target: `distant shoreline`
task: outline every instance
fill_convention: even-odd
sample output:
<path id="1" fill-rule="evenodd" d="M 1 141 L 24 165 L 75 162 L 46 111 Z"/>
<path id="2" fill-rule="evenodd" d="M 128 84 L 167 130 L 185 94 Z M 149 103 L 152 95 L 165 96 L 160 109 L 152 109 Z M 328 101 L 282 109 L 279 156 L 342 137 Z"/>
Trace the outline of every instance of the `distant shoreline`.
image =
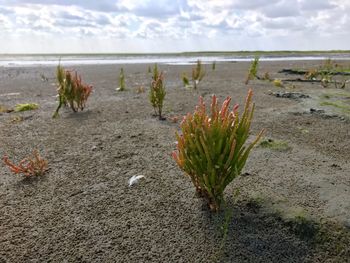
<path id="1" fill-rule="evenodd" d="M 16 54 L 0 55 L 0 67 L 21 67 L 44 66 L 55 66 L 60 63 L 65 66 L 80 65 L 112 65 L 135 64 L 152 64 L 156 63 L 160 64 L 177 65 L 190 65 L 195 64 L 198 59 L 207 64 L 215 62 L 222 63 L 249 62 L 256 56 L 260 56 L 260 61 L 279 61 L 324 60 L 329 58 L 335 60 L 350 60 L 350 51 L 329 52 L 323 51 L 322 52 L 316 51 L 264 51 L 255 52 L 251 51 L 231 52 L 210 52 L 197 52 L 175 53 L 121 54 L 46 54 Z"/>
<path id="2" fill-rule="evenodd" d="M 255 55 L 264 56 L 305 56 L 310 55 L 315 56 L 320 55 L 350 55 L 350 50 L 331 50 L 297 51 L 290 50 L 268 51 L 261 51 L 257 50 L 255 51 L 194 51 L 178 52 L 174 52 L 134 53 L 76 53 L 0 53 L 0 57 L 7 56 L 63 56 L 61 57 L 68 56 L 216 56 L 220 55 L 251 56 L 257 56 Z"/>

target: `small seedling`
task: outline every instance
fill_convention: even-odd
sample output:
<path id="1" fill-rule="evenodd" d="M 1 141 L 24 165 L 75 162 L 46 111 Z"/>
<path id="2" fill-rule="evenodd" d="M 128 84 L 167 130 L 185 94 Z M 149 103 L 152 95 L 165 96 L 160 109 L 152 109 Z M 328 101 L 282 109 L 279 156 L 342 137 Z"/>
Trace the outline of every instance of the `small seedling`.
<path id="1" fill-rule="evenodd" d="M 183 83 L 185 88 L 191 87 L 189 80 L 186 75 L 184 72 L 182 77 Z"/>
<path id="2" fill-rule="evenodd" d="M 38 109 L 38 104 L 32 103 L 27 103 L 25 104 L 17 104 L 14 109 L 14 111 L 19 112 L 34 110 Z"/>
<path id="3" fill-rule="evenodd" d="M 173 152 L 172 156 L 179 166 L 190 178 L 196 189 L 198 195 L 203 197 L 207 200 L 209 207 L 212 211 L 218 211 L 223 200 L 223 193 L 227 185 L 240 174 L 252 149 L 262 136 L 263 132 L 262 130 L 254 141 L 248 145 L 244 145 L 249 136 L 251 123 L 255 106 L 252 102 L 252 91 L 250 90 L 247 96 L 243 114 L 239 116 L 238 109 L 238 105 L 234 106 L 232 111 L 228 111 L 231 98 L 227 97 L 220 110 L 215 94 L 212 98 L 211 111 L 209 115 L 206 112 L 206 107 L 201 96 L 200 101 L 193 114 L 188 113 L 184 118 L 181 124 L 182 135 L 176 133 L 177 143 L 177 150 Z"/>
<path id="4" fill-rule="evenodd" d="M 203 79 L 205 75 L 205 71 L 203 69 L 202 64 L 200 60 L 197 60 L 197 62 L 196 67 L 192 68 L 192 80 L 194 89 L 196 89 L 201 80 Z"/>
<path id="5" fill-rule="evenodd" d="M 203 69 L 202 64 L 200 60 L 197 60 L 196 66 L 192 68 L 192 76 L 191 80 L 192 84 L 191 85 L 189 79 L 186 74 L 187 73 L 183 73 L 182 78 L 183 83 L 185 88 L 192 88 L 197 89 L 197 87 L 200 82 L 204 77 L 205 76 L 205 72 Z"/>
<path id="6" fill-rule="evenodd" d="M 63 66 L 57 65 L 57 72 L 58 90 L 57 88 L 59 99 L 59 104 L 52 118 L 58 117 L 60 108 L 64 105 L 64 106 L 68 106 L 76 113 L 80 108 L 81 112 L 85 107 L 86 102 L 88 98 L 92 91 L 92 86 L 88 85 L 82 83 L 81 77 L 76 72 L 72 75 L 71 71 L 64 70 Z"/>
<path id="7" fill-rule="evenodd" d="M 158 115 L 158 116 L 160 120 L 164 120 L 163 116 L 162 115 L 163 104 L 166 93 L 165 89 L 163 73 L 162 72 L 158 72 L 158 68 L 156 63 L 153 70 L 152 82 L 151 80 L 151 82 L 149 96 L 150 101 L 155 111 L 155 114 Z"/>
<path id="8" fill-rule="evenodd" d="M 259 61 L 260 57 L 256 56 L 252 62 L 249 70 L 248 73 L 245 83 L 247 86 L 249 83 L 249 81 L 254 79 L 258 78 L 257 74 L 259 65 Z"/>
<path id="9" fill-rule="evenodd" d="M 119 88 L 118 86 L 117 91 L 124 91 L 125 89 L 125 77 L 123 68 L 120 69 L 119 82 Z"/>
<path id="10" fill-rule="evenodd" d="M 41 80 L 44 82 L 48 82 L 49 80 L 44 74 L 40 74 Z"/>
<path id="11" fill-rule="evenodd" d="M 33 153 L 33 155 L 24 159 L 17 165 L 16 165 L 10 161 L 6 155 L 3 157 L 3 161 L 9 168 L 13 173 L 18 174 L 22 174 L 26 177 L 40 176 L 44 174 L 48 169 L 48 162 L 40 156 L 40 155 L 36 149 Z"/>

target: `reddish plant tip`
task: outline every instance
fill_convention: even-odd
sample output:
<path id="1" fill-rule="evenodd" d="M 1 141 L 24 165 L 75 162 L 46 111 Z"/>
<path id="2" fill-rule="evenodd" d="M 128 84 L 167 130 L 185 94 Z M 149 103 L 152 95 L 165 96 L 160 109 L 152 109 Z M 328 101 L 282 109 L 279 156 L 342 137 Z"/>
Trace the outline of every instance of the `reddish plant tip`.
<path id="1" fill-rule="evenodd" d="M 26 177 L 30 177 L 43 175 L 47 170 L 48 168 L 47 164 L 48 164 L 46 160 L 42 158 L 41 157 L 37 151 L 34 151 L 32 156 L 26 158 L 19 162 L 19 164 L 17 165 L 13 163 L 9 160 L 8 156 L 4 155 L 2 159 L 3 159 L 4 164 L 8 166 L 11 172 L 15 173 L 16 174 L 22 174 Z"/>
<path id="2" fill-rule="evenodd" d="M 246 141 L 249 137 L 251 121 L 253 114 L 254 108 L 251 101 L 252 91 L 249 89 L 243 113 L 239 117 L 238 108 L 238 104 L 234 105 L 232 111 L 228 110 L 231 101 L 231 97 L 227 97 L 222 104 L 219 112 L 218 101 L 216 95 L 212 96 L 210 117 L 206 112 L 205 105 L 202 97 L 199 98 L 199 104 L 195 109 L 193 114 L 188 113 L 184 118 L 181 124 L 181 135 L 176 134 L 177 144 L 177 150 L 172 153 L 173 158 L 179 166 L 191 179 L 198 194 L 206 199 L 211 210 L 218 211 L 223 200 L 223 193 L 226 186 L 235 178 L 240 175 L 241 171 L 245 165 L 250 152 L 254 146 L 262 136 L 262 131 L 252 143 L 246 145 Z"/>

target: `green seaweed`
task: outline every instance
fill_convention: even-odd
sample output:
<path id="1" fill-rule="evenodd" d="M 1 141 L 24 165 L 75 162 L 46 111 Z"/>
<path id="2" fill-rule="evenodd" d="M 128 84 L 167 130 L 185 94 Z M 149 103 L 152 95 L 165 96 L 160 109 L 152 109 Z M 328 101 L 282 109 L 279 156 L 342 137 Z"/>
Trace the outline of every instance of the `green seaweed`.
<path id="1" fill-rule="evenodd" d="M 260 147 L 265 148 L 267 148 L 276 151 L 286 151 L 291 149 L 291 145 L 290 147 L 287 142 L 278 140 L 266 139 L 267 140 L 263 140 L 260 144 Z"/>
<path id="2" fill-rule="evenodd" d="M 39 105 L 34 103 L 27 103 L 23 104 L 17 104 L 14 109 L 17 112 L 21 112 L 26 111 L 35 110 L 39 108 Z"/>

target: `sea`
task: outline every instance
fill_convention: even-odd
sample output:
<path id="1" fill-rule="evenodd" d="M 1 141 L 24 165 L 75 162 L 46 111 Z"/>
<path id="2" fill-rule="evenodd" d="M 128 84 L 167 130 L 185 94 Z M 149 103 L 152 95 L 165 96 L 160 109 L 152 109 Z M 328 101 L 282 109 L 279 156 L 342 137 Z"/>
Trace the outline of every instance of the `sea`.
<path id="1" fill-rule="evenodd" d="M 77 55 L 59 54 L 31 55 L 33 54 L 0 54 L 0 67 L 20 67 L 43 66 L 54 66 L 59 64 L 68 66 L 71 65 L 86 65 L 141 64 L 151 64 L 155 63 L 159 64 L 178 65 L 190 65 L 195 64 L 197 60 L 201 60 L 202 63 L 207 64 L 215 62 L 231 62 L 250 61 L 254 59 L 254 55 L 220 54 L 209 55 L 201 54 L 133 54 L 126 55 L 122 54 L 81 54 Z M 329 58 L 336 60 L 350 60 L 350 53 L 337 53 L 335 54 L 319 54 L 303 55 L 299 54 L 295 55 L 260 55 L 260 61 L 283 61 L 306 60 L 324 60 Z"/>

